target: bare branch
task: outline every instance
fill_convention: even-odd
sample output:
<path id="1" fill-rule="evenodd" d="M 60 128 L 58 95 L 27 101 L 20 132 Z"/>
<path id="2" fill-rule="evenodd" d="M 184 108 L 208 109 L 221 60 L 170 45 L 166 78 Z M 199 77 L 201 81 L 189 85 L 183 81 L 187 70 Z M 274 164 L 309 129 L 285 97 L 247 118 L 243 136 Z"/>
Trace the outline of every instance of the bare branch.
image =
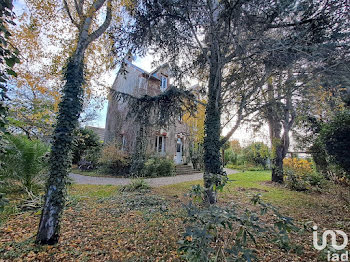
<path id="1" fill-rule="evenodd" d="M 86 40 L 90 43 L 92 42 L 99 37 L 106 31 L 110 24 L 112 19 L 112 9 L 111 0 L 108 0 L 107 5 L 107 11 L 105 20 L 103 24 L 95 31 L 88 36 L 88 40 Z M 105 0 L 103 0 L 104 3 Z"/>
<path id="2" fill-rule="evenodd" d="M 76 1 L 78 0 L 74 0 L 75 7 L 78 14 L 81 19 L 83 16 L 83 14 L 82 5 L 79 5 L 81 4 Z"/>
<path id="3" fill-rule="evenodd" d="M 87 15 L 87 16 L 92 17 L 92 14 L 96 13 L 104 4 L 107 1 L 105 0 L 96 0 L 89 9 Z M 112 1 L 108 0 L 109 3 L 112 3 L 110 2 Z"/>
<path id="4" fill-rule="evenodd" d="M 73 24 L 78 28 L 79 28 L 79 24 L 74 20 L 69 9 L 69 7 L 66 0 L 63 0 L 65 9 L 66 9 L 68 16 Z"/>

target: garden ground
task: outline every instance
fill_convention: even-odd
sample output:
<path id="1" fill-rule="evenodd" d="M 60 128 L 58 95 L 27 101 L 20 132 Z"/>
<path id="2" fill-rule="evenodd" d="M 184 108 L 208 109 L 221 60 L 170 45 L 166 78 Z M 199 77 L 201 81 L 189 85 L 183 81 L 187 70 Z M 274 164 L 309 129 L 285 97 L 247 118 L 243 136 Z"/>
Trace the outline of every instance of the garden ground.
<path id="1" fill-rule="evenodd" d="M 0 261 L 177 261 L 181 261 L 180 255 L 177 251 L 178 247 L 177 242 L 181 237 L 184 227 L 183 221 L 185 213 L 182 209 L 182 203 L 188 201 L 186 193 L 192 185 L 200 183 L 202 181 L 190 181 L 182 183 L 154 188 L 148 192 L 141 192 L 128 193 L 119 191 L 118 186 L 108 185 L 79 185 L 75 184 L 69 187 L 68 203 L 64 214 L 59 245 L 39 247 L 34 244 L 36 229 L 40 216 L 40 211 L 23 212 L 19 214 L 10 216 L 0 227 Z M 279 207 L 281 212 L 294 218 L 300 226 L 306 222 L 311 220 L 320 227 L 319 233 L 325 229 L 340 229 L 349 234 L 350 224 L 348 195 L 348 190 L 339 186 L 330 185 L 321 192 L 304 193 L 291 191 L 283 187 L 269 183 L 271 175 L 270 171 L 252 171 L 233 174 L 228 177 L 234 181 L 229 183 L 220 195 L 219 204 L 225 204 L 233 201 L 242 208 L 254 208 L 249 200 L 253 194 L 260 193 L 265 201 Z M 263 239 L 258 241 L 256 248 L 260 261 L 326 261 L 324 257 L 312 248 L 312 232 L 305 232 L 292 237 L 294 243 L 303 249 L 283 250 Z"/>

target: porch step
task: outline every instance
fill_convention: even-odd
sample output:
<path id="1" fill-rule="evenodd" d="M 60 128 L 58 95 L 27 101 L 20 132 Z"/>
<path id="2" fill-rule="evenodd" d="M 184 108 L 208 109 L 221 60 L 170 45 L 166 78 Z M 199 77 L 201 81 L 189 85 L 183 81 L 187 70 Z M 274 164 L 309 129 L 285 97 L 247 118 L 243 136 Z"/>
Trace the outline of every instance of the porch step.
<path id="1" fill-rule="evenodd" d="M 195 170 L 189 165 L 176 165 L 175 167 L 176 175 L 188 175 L 192 174 L 201 173 L 201 171 Z"/>

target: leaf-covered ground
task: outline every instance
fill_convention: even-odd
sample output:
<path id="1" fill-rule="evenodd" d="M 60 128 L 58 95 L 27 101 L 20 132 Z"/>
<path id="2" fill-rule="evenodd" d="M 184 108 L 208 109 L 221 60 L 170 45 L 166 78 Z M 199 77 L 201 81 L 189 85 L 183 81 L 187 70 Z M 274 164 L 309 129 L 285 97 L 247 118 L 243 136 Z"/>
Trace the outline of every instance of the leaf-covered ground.
<path id="1" fill-rule="evenodd" d="M 116 186 L 72 185 L 69 190 L 68 204 L 63 217 L 60 242 L 54 246 L 39 247 L 34 244 L 34 239 L 40 214 L 37 210 L 10 216 L 0 227 L 0 261 L 182 261 L 177 251 L 178 247 L 177 242 L 180 238 L 184 228 L 183 222 L 185 214 L 182 208 L 182 202 L 188 201 L 184 195 L 195 182 L 185 183 L 154 189 L 150 192 L 133 193 L 119 192 Z M 345 201 L 348 191 L 338 186 L 330 186 L 321 193 L 308 193 L 294 192 L 280 186 L 273 185 L 267 182 L 270 178 L 270 172 L 246 172 L 229 176 L 233 180 L 221 194 L 220 205 L 233 201 L 243 208 L 250 207 L 249 199 L 253 194 L 260 193 L 265 201 L 279 207 L 284 214 L 294 217 L 300 225 L 312 219 L 321 229 L 341 229 L 349 234 L 350 225 L 349 206 Z M 325 261 L 323 256 L 312 248 L 312 235 L 310 231 L 300 235 L 292 235 L 293 242 L 302 248 L 302 253 L 298 250 L 284 251 L 267 241 L 259 240 L 257 248 L 260 261 Z"/>

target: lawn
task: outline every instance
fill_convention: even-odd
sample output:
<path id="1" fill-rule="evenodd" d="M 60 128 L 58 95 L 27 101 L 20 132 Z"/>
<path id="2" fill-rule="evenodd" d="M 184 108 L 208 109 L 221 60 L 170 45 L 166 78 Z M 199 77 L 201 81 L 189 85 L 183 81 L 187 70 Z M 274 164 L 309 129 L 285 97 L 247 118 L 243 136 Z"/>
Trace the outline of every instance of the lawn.
<path id="1" fill-rule="evenodd" d="M 180 238 L 184 228 L 183 220 L 185 216 L 181 204 L 189 200 L 185 195 L 189 188 L 201 180 L 156 188 L 148 192 L 135 193 L 119 192 L 117 186 L 74 185 L 70 186 L 67 206 L 63 218 L 60 243 L 54 246 L 37 247 L 34 243 L 34 238 L 40 215 L 40 211 L 25 212 L 10 216 L 0 229 L 0 260 L 11 261 L 180 261 L 177 242 Z M 309 193 L 293 192 L 283 187 L 268 183 L 271 175 L 268 171 L 248 171 L 229 176 L 231 181 L 220 195 L 219 204 L 223 205 L 233 201 L 243 208 L 253 208 L 249 201 L 252 195 L 259 193 L 266 202 L 270 202 L 274 205 L 280 207 L 280 211 L 295 218 L 299 225 L 311 220 L 318 224 L 320 228 L 339 229 L 349 232 L 350 225 L 349 208 L 342 199 L 346 191 L 342 188 L 335 186 L 330 186 L 321 193 L 317 192 Z M 312 247 L 312 232 L 307 232 L 302 235 L 293 236 L 293 240 L 304 247 L 302 255 L 292 251 L 286 252 L 266 242 L 259 242 L 257 248 L 261 261 L 321 261 L 319 255 Z"/>

